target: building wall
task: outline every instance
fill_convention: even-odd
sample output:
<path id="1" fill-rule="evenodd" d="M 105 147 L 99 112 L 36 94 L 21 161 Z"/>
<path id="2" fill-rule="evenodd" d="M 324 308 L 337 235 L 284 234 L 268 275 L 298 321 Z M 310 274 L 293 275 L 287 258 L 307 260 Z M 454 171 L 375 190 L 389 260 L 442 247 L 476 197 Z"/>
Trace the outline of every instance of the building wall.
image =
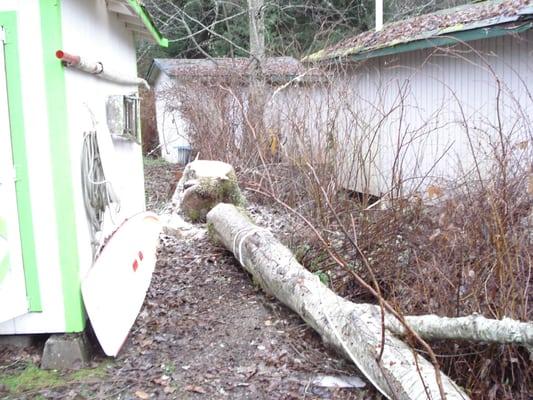
<path id="1" fill-rule="evenodd" d="M 445 48 L 427 49 L 372 59 L 352 65 L 343 64 L 333 70 L 331 75 L 318 83 L 269 88 L 265 119 L 266 129 L 279 135 L 285 157 L 294 164 L 311 156 L 316 163 L 330 162 L 335 166 L 339 184 L 353 190 L 379 195 L 390 193 L 401 194 L 416 191 L 423 194 L 429 186 L 460 182 L 460 178 L 476 179 L 494 169 L 494 149 L 498 150 L 499 132 L 504 137 L 514 162 L 523 164 L 530 158 L 532 143 L 527 147 L 516 145 L 532 138 L 531 117 L 533 109 L 532 85 L 533 77 L 533 31 L 518 35 L 482 40 Z M 165 159 L 173 162 L 177 159 L 169 143 L 181 143 L 177 132 L 187 132 L 187 123 L 183 115 L 167 106 L 174 101 L 163 93 L 174 82 L 163 73 L 156 83 L 158 128 Z M 237 113 L 232 112 L 225 116 L 239 126 L 243 124 Z"/>
<path id="2" fill-rule="evenodd" d="M 67 68 L 65 72 L 68 124 L 70 143 L 70 155 L 75 195 L 77 230 L 81 263 L 79 272 L 83 277 L 92 263 L 92 253 L 82 194 L 80 174 L 82 144 L 84 133 L 92 131 L 98 132 L 106 177 L 110 182 L 120 199 L 120 213 L 112 216 L 114 224 L 109 224 L 106 234 L 111 233 L 122 220 L 145 209 L 143 168 L 141 146 L 133 141 L 116 136 L 112 137 L 107 127 L 106 102 L 109 96 L 137 94 L 138 88 L 134 86 L 119 85 L 76 70 Z M 135 48 L 132 35 L 116 17 L 107 11 L 105 0 L 64 0 L 62 7 L 63 35 L 63 51 L 82 56 L 89 60 L 102 62 L 106 70 L 116 71 L 122 77 L 137 77 Z"/>
<path id="3" fill-rule="evenodd" d="M 51 82 L 45 78 L 46 69 L 41 60 L 52 59 L 54 50 L 44 49 L 42 32 L 45 28 L 41 6 L 54 3 L 46 1 L 7 0 L 0 2 L 0 12 L 13 11 L 17 13 L 23 106 L 31 195 L 31 207 L 34 220 L 35 249 L 42 305 L 42 312 L 32 312 L 0 325 L 0 334 L 50 332 L 62 332 L 70 330 L 65 312 L 65 285 L 74 284 L 69 291 L 79 293 L 79 281 L 86 273 L 93 260 L 89 231 L 82 198 L 80 170 L 83 134 L 89 131 L 98 131 L 104 145 L 102 152 L 106 159 L 107 176 L 121 200 L 121 210 L 113 216 L 106 233 L 110 233 L 125 218 L 144 210 L 144 185 L 141 146 L 135 142 L 121 138 L 112 138 L 107 129 L 105 107 L 107 96 L 137 93 L 137 88 L 113 84 L 71 69 L 64 69 L 66 108 L 61 114 L 67 126 L 67 153 L 60 156 L 67 161 L 63 166 L 66 179 L 72 178 L 73 191 L 62 195 L 73 196 L 75 221 L 61 219 L 64 213 L 56 204 L 58 194 L 53 189 L 61 170 L 53 171 L 52 143 L 57 132 L 50 132 L 48 99 Z M 106 68 L 115 70 L 124 76 L 137 76 L 135 51 L 132 35 L 114 15 L 107 12 L 105 0 L 64 0 L 60 2 L 62 47 L 65 51 L 102 62 Z M 65 248 L 58 240 L 56 234 L 61 224 L 72 227 L 79 257 L 67 266 L 60 258 Z M 69 273 L 71 281 L 66 281 L 65 270 Z M 62 107 L 60 103 L 51 106 Z"/>
<path id="4" fill-rule="evenodd" d="M 301 85 L 292 85 L 275 87 L 271 88 L 265 110 L 265 124 L 270 134 L 276 135 L 282 145 L 281 149 L 284 157 L 291 163 L 299 165 L 309 159 L 318 164 L 329 162 L 332 158 L 338 156 L 336 149 L 333 145 L 333 138 L 337 132 L 337 126 L 340 122 L 338 118 L 338 109 L 342 103 L 339 98 L 337 90 L 332 86 L 331 81 L 326 80 L 319 82 L 308 83 Z"/>
<path id="5" fill-rule="evenodd" d="M 249 91 L 237 77 L 215 78 L 200 80 L 193 78 L 172 78 L 161 71 L 154 83 L 156 101 L 158 133 L 163 158 L 170 162 L 178 162 L 178 147 L 190 145 L 195 133 L 199 135 L 204 134 L 220 138 L 219 144 L 220 150 L 231 151 L 242 145 L 246 130 L 246 122 L 244 114 L 248 113 L 249 101 Z M 302 92 L 308 92 L 303 88 L 298 88 L 290 85 L 276 93 L 276 89 L 282 85 L 268 85 L 264 87 L 265 108 L 264 121 L 268 136 L 275 134 L 282 140 L 286 139 L 288 130 L 294 130 L 294 136 L 300 128 L 321 125 L 316 121 L 311 121 L 310 115 L 300 112 L 312 105 L 313 101 L 303 101 Z M 181 112 L 182 108 L 197 107 L 198 111 L 192 120 Z"/>
<path id="6" fill-rule="evenodd" d="M 358 190 L 381 194 L 393 190 L 398 179 L 405 179 L 403 189 L 423 191 L 431 182 L 454 181 L 465 175 L 475 179 L 478 175 L 476 163 L 482 176 L 494 168 L 494 151 L 501 149 L 500 131 L 505 138 L 514 162 L 523 163 L 529 160 L 532 142 L 531 119 L 533 104 L 531 93 L 533 78 L 533 31 L 524 34 L 477 41 L 451 48 L 422 50 L 368 60 L 339 74 L 337 90 L 351 104 L 350 113 L 358 116 L 352 135 L 359 142 L 377 132 L 375 143 L 363 145 L 366 150 L 371 150 L 373 162 L 370 167 L 368 185 L 364 185 L 362 181 L 348 181 L 347 185 Z M 351 169 L 349 158 L 344 170 Z M 523 144 L 529 139 L 529 147 Z M 347 94 L 345 88 L 351 89 Z"/>
<path id="7" fill-rule="evenodd" d="M 189 146 L 188 132 L 188 124 L 177 109 L 178 105 L 178 101 L 175 92 L 178 88 L 175 81 L 166 74 L 160 71 L 154 83 L 156 114 L 157 127 L 159 139 L 159 143 L 161 147 L 161 155 L 166 161 L 174 163 L 178 162 L 179 157 L 178 148 L 184 146 Z"/>
<path id="8" fill-rule="evenodd" d="M 42 312 L 28 314 L 10 321 L 0 324 L 0 333 L 49 332 L 59 332 L 64 330 L 65 326 L 58 245 L 52 233 L 56 230 L 56 210 L 51 192 L 52 182 L 52 174 L 49 166 L 51 161 L 45 89 L 45 73 L 41 63 L 43 52 L 41 36 L 41 17 L 38 1 L 9 0 L 0 2 L 0 12 L 16 12 L 19 44 L 20 78 L 23 103 L 23 118 L 29 173 L 30 191 L 32 195 L 31 204 L 31 212 L 33 216 L 33 228 L 35 240 L 35 253 L 41 297 Z"/>

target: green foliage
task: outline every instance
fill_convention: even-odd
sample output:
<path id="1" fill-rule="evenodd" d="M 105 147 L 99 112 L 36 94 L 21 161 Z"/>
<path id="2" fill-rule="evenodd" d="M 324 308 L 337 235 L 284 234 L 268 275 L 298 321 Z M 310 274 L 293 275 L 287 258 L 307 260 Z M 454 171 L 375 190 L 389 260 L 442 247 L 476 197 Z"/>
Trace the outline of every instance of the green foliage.
<path id="1" fill-rule="evenodd" d="M 209 222 L 207 224 L 207 231 L 208 237 L 212 243 L 216 244 L 220 244 L 220 241 L 217 233 L 213 223 Z"/>
<path id="2" fill-rule="evenodd" d="M 198 210 L 194 209 L 190 209 L 189 211 L 188 209 L 188 216 L 192 222 L 202 222 L 205 218 L 206 213 L 207 215 L 208 210 L 206 209 Z"/>
<path id="3" fill-rule="evenodd" d="M 305 256 L 310 250 L 311 249 L 310 245 L 306 244 L 302 244 L 297 247 L 296 248 L 294 251 L 294 256 L 299 263 L 303 263 L 303 260 Z"/>
<path id="4" fill-rule="evenodd" d="M 271 55 L 291 55 L 297 58 L 315 52 L 344 38 L 369 29 L 373 23 L 373 1 L 364 0 L 356 1 L 339 0 L 323 1 L 292 0 L 271 2 L 265 12 L 266 44 Z"/>
<path id="5" fill-rule="evenodd" d="M 308 267 L 307 268 L 312 272 L 318 271 L 328 260 L 329 259 L 329 255 L 325 252 L 321 252 L 312 259 L 311 260 Z"/>
<path id="6" fill-rule="evenodd" d="M 143 161 L 144 165 L 149 167 L 156 166 L 163 166 L 171 164 L 162 158 L 144 157 Z"/>
<path id="7" fill-rule="evenodd" d="M 329 286 L 330 282 L 330 277 L 328 273 L 321 270 L 319 270 L 313 273 L 316 275 L 317 275 L 322 284 Z"/>

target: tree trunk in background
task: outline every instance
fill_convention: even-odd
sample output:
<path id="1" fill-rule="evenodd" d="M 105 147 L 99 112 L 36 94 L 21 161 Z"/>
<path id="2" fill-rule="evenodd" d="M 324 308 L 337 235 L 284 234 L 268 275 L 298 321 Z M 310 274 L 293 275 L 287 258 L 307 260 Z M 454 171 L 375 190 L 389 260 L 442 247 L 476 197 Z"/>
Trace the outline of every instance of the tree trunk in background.
<path id="1" fill-rule="evenodd" d="M 264 119 L 267 94 L 267 87 L 263 71 L 263 63 L 266 57 L 265 50 L 264 2 L 264 0 L 248 0 L 249 26 L 249 33 L 250 41 L 249 45 L 251 62 L 252 73 L 250 79 L 247 109 L 247 140 L 245 146 L 254 147 L 256 151 L 260 153 L 261 163 L 265 163 L 268 155 L 269 140 L 268 133 L 266 132 Z"/>
<path id="2" fill-rule="evenodd" d="M 250 49 L 251 57 L 256 58 L 259 64 L 265 59 L 265 44 L 264 7 L 264 0 L 248 0 L 249 23 Z"/>
<path id="3" fill-rule="evenodd" d="M 232 251 L 241 264 L 268 293 L 273 295 L 298 314 L 321 335 L 324 341 L 329 343 L 352 360 L 373 385 L 389 398 L 400 399 L 440 399 L 440 394 L 433 365 L 420 356 L 415 357 L 414 352 L 408 345 L 386 331 L 383 355 L 378 363 L 381 346 L 382 325 L 379 316 L 373 312 L 376 306 L 364 304 L 354 304 L 338 296 L 320 282 L 319 278 L 300 265 L 289 249 L 284 246 L 268 232 L 255 225 L 234 206 L 227 204 L 219 204 L 208 213 L 207 218 L 209 230 L 219 239 L 228 250 Z M 441 372 L 442 385 L 448 400 L 469 398 L 453 381 Z"/>

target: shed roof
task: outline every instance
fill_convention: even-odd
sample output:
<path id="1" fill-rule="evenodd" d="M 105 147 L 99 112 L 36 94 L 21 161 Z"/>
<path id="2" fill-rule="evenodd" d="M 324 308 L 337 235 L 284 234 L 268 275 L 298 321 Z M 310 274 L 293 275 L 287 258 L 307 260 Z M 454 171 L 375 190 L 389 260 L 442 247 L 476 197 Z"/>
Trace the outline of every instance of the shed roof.
<path id="1" fill-rule="evenodd" d="M 250 76 L 254 71 L 254 59 L 250 58 L 214 58 L 210 59 L 154 59 L 147 74 L 148 81 L 152 81 L 155 77 L 157 71 L 161 71 L 172 77 L 181 78 L 220 78 L 233 76 L 237 75 L 243 77 Z M 301 62 L 292 57 L 273 57 L 266 58 L 262 64 L 262 74 L 268 78 L 292 78 L 301 75 L 314 75 L 316 72 L 309 72 Z"/>
<path id="2" fill-rule="evenodd" d="M 123 22 L 126 28 L 136 34 L 141 36 L 150 38 L 163 47 L 168 47 L 168 40 L 160 33 L 147 10 L 145 8 L 141 0 L 107 0 L 107 7 L 110 12 L 115 13 L 118 19 Z"/>
<path id="3" fill-rule="evenodd" d="M 425 48 L 446 45 L 466 41 L 504 35 L 510 33 L 522 32 L 533 27 L 533 0 L 489 0 L 478 3 L 466 5 L 387 24 L 379 31 L 367 31 L 356 36 L 345 39 L 334 45 L 304 58 L 303 62 L 324 61 L 338 59 L 345 59 L 358 60 Z"/>

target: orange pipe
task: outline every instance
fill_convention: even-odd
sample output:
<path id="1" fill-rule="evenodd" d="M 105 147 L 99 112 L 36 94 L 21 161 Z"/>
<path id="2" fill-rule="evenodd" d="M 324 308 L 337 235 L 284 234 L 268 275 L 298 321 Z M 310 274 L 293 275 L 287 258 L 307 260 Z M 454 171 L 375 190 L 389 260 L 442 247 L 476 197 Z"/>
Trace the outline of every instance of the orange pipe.
<path id="1" fill-rule="evenodd" d="M 61 50 L 57 50 L 55 54 L 56 54 L 56 57 L 67 64 L 71 66 L 74 66 L 79 65 L 81 60 L 80 56 L 78 56 L 72 55 Z"/>

